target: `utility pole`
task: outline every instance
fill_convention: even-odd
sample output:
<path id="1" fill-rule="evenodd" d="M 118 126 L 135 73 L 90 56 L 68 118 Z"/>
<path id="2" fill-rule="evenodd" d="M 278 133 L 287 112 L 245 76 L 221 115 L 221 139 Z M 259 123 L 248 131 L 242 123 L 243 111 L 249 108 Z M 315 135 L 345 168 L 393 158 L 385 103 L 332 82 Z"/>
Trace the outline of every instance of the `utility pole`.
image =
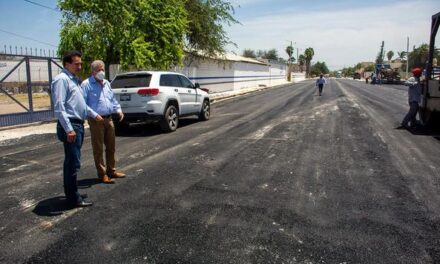
<path id="1" fill-rule="evenodd" d="M 407 46 L 406 57 L 407 57 L 406 64 L 406 79 L 408 79 L 409 71 L 408 73 L 409 69 L 409 37 L 407 37 Z"/>

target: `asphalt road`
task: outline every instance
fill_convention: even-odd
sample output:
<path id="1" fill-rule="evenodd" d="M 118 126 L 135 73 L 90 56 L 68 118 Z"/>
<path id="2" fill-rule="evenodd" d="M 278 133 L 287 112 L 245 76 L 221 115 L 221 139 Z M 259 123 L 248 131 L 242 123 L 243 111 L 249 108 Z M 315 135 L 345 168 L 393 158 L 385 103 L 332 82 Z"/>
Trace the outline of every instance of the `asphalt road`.
<path id="1" fill-rule="evenodd" d="M 255 93 L 215 103 L 210 121 L 200 122 L 190 118 L 181 121 L 181 127 L 174 133 L 162 134 L 157 126 L 136 126 L 117 138 L 118 165 L 129 176 L 113 185 L 98 184 L 96 177 L 88 132 L 83 147 L 83 161 L 79 186 L 95 204 L 90 208 L 67 210 L 64 206 L 62 187 L 62 146 L 53 135 L 32 136 L 0 146 L 1 165 L 0 184 L 0 262 L 5 263 L 440 263 L 440 133 L 420 128 L 409 131 L 394 129 L 407 111 L 406 87 L 397 85 L 368 85 L 358 81 L 332 79 L 324 89 L 323 96 L 316 96 L 316 89 L 311 81 Z"/>

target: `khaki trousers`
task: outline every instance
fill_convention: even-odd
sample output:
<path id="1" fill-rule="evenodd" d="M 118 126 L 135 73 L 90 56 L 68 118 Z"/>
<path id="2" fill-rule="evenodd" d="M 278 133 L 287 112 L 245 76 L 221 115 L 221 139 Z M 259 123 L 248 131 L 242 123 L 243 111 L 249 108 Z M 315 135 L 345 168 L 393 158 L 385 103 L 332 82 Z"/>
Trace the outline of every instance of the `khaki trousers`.
<path id="1" fill-rule="evenodd" d="M 114 124 L 111 117 L 109 117 L 100 122 L 94 120 L 90 118 L 88 120 L 90 128 L 92 145 L 95 165 L 99 177 L 101 178 L 105 175 L 111 176 L 115 171 L 115 133 Z M 106 163 L 104 163 L 103 155 L 104 153 L 104 145 L 105 147 L 105 151 Z"/>

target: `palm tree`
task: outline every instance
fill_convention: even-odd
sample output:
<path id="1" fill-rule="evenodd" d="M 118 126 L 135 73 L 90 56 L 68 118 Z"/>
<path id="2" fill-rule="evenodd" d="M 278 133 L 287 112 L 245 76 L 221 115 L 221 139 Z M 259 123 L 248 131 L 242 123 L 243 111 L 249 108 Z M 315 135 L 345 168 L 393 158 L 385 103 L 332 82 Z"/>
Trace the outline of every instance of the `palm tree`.
<path id="1" fill-rule="evenodd" d="M 302 54 L 300 54 L 298 59 L 299 61 L 300 69 L 301 73 L 303 71 L 303 67 L 306 61 L 305 56 Z"/>
<path id="2" fill-rule="evenodd" d="M 406 57 L 406 51 L 400 51 L 402 52 L 397 52 L 399 58 L 402 60 Z"/>
<path id="3" fill-rule="evenodd" d="M 293 47 L 294 46 L 290 45 L 286 47 L 286 53 L 287 53 L 289 57 L 288 62 L 288 73 L 287 80 L 290 81 L 291 81 L 291 67 L 292 61 Z"/>
<path id="4" fill-rule="evenodd" d="M 286 53 L 287 53 L 289 57 L 289 61 L 291 59 L 293 52 L 293 46 L 290 45 L 286 47 Z"/>
<path id="5" fill-rule="evenodd" d="M 398 56 L 400 59 L 402 63 L 401 68 L 402 71 L 405 71 L 406 70 L 407 58 L 407 52 L 405 51 L 400 51 L 402 52 L 397 52 Z"/>
<path id="6" fill-rule="evenodd" d="M 310 47 L 306 49 L 304 53 L 305 57 L 306 65 L 306 73 L 307 77 L 310 77 L 310 64 L 312 59 L 314 55 L 314 49 Z"/>
<path id="7" fill-rule="evenodd" d="M 390 50 L 390 51 L 387 52 L 387 56 L 389 63 L 394 55 L 394 52 Z"/>

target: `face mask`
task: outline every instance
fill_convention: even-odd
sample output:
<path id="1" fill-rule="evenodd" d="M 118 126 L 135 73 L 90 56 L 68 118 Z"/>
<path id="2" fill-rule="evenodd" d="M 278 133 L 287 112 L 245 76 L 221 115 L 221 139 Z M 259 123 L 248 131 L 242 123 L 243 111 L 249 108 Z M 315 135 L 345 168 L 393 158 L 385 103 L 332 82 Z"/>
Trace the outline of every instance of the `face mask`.
<path id="1" fill-rule="evenodd" d="M 103 71 L 99 71 L 95 76 L 96 79 L 100 81 L 104 80 L 105 76 L 105 72 Z"/>

